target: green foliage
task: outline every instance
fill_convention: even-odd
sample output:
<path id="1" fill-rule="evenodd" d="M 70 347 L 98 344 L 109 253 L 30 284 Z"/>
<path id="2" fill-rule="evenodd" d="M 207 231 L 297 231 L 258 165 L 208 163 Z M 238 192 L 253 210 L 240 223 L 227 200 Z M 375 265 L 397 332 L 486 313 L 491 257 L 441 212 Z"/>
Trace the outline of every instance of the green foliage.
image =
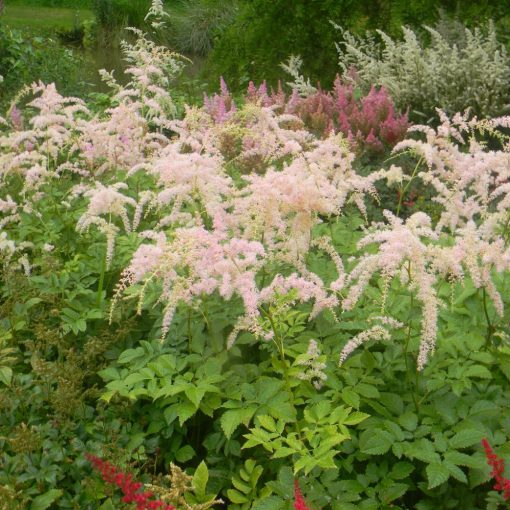
<path id="1" fill-rule="evenodd" d="M 471 284 L 438 289 L 452 300 L 441 312 L 441 334 L 434 357 L 421 374 L 415 371 L 420 315 L 408 291 L 395 282 L 389 290 L 376 278 L 356 312 L 344 312 L 338 319 L 325 312 L 309 323 L 307 306 L 293 306 L 294 293 L 283 294 L 265 308 L 259 327 L 273 336 L 270 342 L 259 342 L 251 333 L 242 333 L 229 351 L 224 345 L 243 306 L 235 300 L 226 307 L 217 294 L 204 298 L 196 308 L 178 307 L 169 341 L 161 342 L 161 307 L 151 289 L 145 289 L 149 309 L 137 317 L 133 299 L 118 303 L 110 326 L 107 317 L 116 282 L 139 242 L 135 233 L 119 235 L 111 269 L 104 268 L 105 238 L 96 229 L 77 237 L 74 228 L 86 205 L 80 200 L 70 209 L 64 203 L 75 181 L 72 175 L 61 175 L 57 185 L 42 187 L 44 193 L 37 206 L 42 217 L 26 214 L 11 233 L 18 243 L 33 242 L 31 276 L 5 265 L 1 298 L 0 409 L 0 446 L 4 454 L 0 468 L 0 487 L 12 487 L 7 495 L 35 508 L 51 505 L 56 508 L 117 503 L 88 473 L 82 453 L 92 450 L 120 466 L 161 475 L 173 461 L 193 473 L 194 495 L 188 497 L 190 504 L 208 504 L 218 493 L 234 509 L 291 509 L 293 477 L 299 477 L 311 505 L 318 508 L 346 509 L 411 508 L 485 508 L 488 467 L 478 442 L 487 436 L 499 451 L 507 452 L 510 438 L 509 415 L 510 346 L 503 335 L 509 316 L 491 322 L 490 337 L 481 293 Z M 367 328 L 369 317 L 380 314 L 382 294 L 386 292 L 386 312 L 407 324 L 388 344 L 369 345 L 354 352 L 339 369 L 337 365 L 340 350 L 351 337 Z M 348 257 L 355 252 L 364 220 L 349 210 L 349 215 L 326 220 L 313 231 L 313 236 L 330 235 L 336 251 Z M 318 389 L 305 375 L 311 339 L 317 340 L 326 378 Z M 328 281 L 337 277 L 334 265 L 324 252 L 313 249 L 307 257 L 307 266 Z M 15 174 L 5 181 L 14 197 L 21 190 Z M 127 178 L 131 194 L 144 178 L 150 186 L 150 176 Z M 96 110 L 109 106 L 108 97 L 96 96 Z M 141 222 L 145 229 L 154 219 L 152 211 Z M 43 243 L 55 245 L 52 251 L 42 250 Z M 510 281 L 498 282 L 503 289 Z"/>
<path id="2" fill-rule="evenodd" d="M 232 478 L 233 489 L 227 489 L 227 495 L 229 499 L 233 504 L 232 508 L 236 510 L 247 510 L 251 508 L 253 501 L 266 499 L 272 492 L 268 486 L 258 491 L 258 483 L 263 471 L 263 467 L 259 465 L 252 459 L 247 459 L 244 464 L 240 469 L 238 474 L 235 474 Z"/>
<path id="3" fill-rule="evenodd" d="M 29 6 L 40 7 L 48 7 L 81 8 L 90 8 L 93 0 L 8 0 L 8 5 L 16 5 L 21 4 Z"/>
<path id="4" fill-rule="evenodd" d="M 495 508 L 502 502 L 488 488 L 489 469 L 479 443 L 486 436 L 502 455 L 510 454 L 510 344 L 506 333 L 510 313 L 498 318 L 483 294 L 466 278 L 462 286 L 447 279 L 436 290 L 446 304 L 440 311 L 437 350 L 422 373 L 416 370 L 422 315 L 406 285 L 374 276 L 355 311 L 325 311 L 309 321 L 310 305 L 296 305 L 296 291 L 285 292 L 263 305 L 257 327 L 266 342 L 245 331 L 228 350 L 225 344 L 244 308 L 239 298 L 226 303 L 218 294 L 204 295 L 192 306 L 179 302 L 167 340 L 161 341 L 163 308 L 156 283 L 143 287 L 145 308 L 138 310 L 134 298 L 143 285 L 135 286 L 111 308 L 121 274 L 141 242 L 136 233 L 119 230 L 111 266 L 106 267 L 105 237 L 96 227 L 77 236 L 76 225 L 88 205 L 81 195 L 67 202 L 80 178 L 63 170 L 58 177 L 38 187 L 37 214 L 21 209 L 19 222 L 2 227 L 30 255 L 31 273 L 1 252 L 0 325 L 0 502 L 31 509 L 120 508 L 122 502 L 91 474 L 83 452 L 93 452 L 167 493 L 173 489 L 164 485 L 169 463 L 179 463 L 187 472 L 177 474 L 194 488 L 185 492 L 183 508 L 210 508 L 219 494 L 233 510 L 292 510 L 293 480 L 298 477 L 311 507 L 336 510 Z M 365 221 L 348 206 L 341 217 L 325 217 L 311 232 L 312 239 L 327 235 L 349 270 Z M 405 324 L 393 333 L 390 342 L 360 346 L 339 368 L 338 357 L 348 341 L 371 326 L 370 320 L 384 312 Z M 134 198 L 140 190 L 155 190 L 153 176 L 140 172 L 129 177 L 113 168 L 101 174 L 102 183 L 125 181 L 127 196 Z M 334 263 L 325 251 L 313 248 L 303 256 L 302 265 L 330 283 L 339 276 Z M 16 171 L 4 175 L 5 190 L 17 201 L 25 192 Z M 115 103 L 109 95 L 95 94 L 90 108 L 99 115 Z M 272 262 L 257 274 L 257 283 L 266 282 L 278 272 L 289 273 L 289 267 L 272 267 Z M 149 230 L 161 217 L 154 206 L 141 218 L 140 231 Z M 507 302 L 510 279 L 502 276 L 495 282 Z M 404 212 L 404 201 L 394 197 L 384 205 Z M 64 151 L 54 156 L 56 165 L 74 158 Z M 412 190 L 401 184 L 401 197 Z M 111 218 L 112 225 L 120 226 L 122 220 Z"/>
<path id="5" fill-rule="evenodd" d="M 209 70 L 217 75 L 228 77 L 228 82 L 234 89 L 247 87 L 249 79 L 261 82 L 264 78 L 274 83 L 281 74 L 277 67 L 281 62 L 286 61 L 291 54 L 298 54 L 303 58 L 305 73 L 314 80 L 321 79 L 326 86 L 335 76 L 334 52 L 335 31 L 327 20 L 332 19 L 342 23 L 358 19 L 356 23 L 363 27 L 365 21 L 363 3 L 350 0 L 306 1 L 302 0 L 290 2 L 282 1 L 256 0 L 244 3 L 238 16 L 217 41 L 211 54 Z"/>
<path id="6" fill-rule="evenodd" d="M 31 36 L 22 31 L 0 27 L 0 75 L 4 77 L 0 85 L 0 103 L 5 107 L 8 101 L 12 99 L 24 85 L 40 80 L 48 83 L 55 82 L 61 91 L 69 95 L 79 95 L 84 89 L 80 74 L 80 67 L 83 59 L 71 49 L 62 47 L 56 39 L 45 36 Z"/>

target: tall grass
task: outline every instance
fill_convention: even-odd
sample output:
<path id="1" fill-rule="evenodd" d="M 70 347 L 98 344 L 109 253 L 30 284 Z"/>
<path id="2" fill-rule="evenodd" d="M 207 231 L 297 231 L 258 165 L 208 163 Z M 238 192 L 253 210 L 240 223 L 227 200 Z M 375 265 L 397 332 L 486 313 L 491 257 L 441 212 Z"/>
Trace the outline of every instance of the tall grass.
<path id="1" fill-rule="evenodd" d="M 170 15 L 169 22 L 169 28 L 164 35 L 167 43 L 181 53 L 188 55 L 196 55 L 205 56 L 212 48 L 214 41 L 235 18 L 239 11 L 239 0 L 179 0 L 168 7 Z"/>
<path id="2" fill-rule="evenodd" d="M 92 6 L 96 20 L 98 41 L 101 46 L 106 46 L 117 45 L 125 36 L 122 32 L 127 27 L 143 28 L 146 26 L 145 17 L 151 5 L 151 0 L 93 0 Z"/>

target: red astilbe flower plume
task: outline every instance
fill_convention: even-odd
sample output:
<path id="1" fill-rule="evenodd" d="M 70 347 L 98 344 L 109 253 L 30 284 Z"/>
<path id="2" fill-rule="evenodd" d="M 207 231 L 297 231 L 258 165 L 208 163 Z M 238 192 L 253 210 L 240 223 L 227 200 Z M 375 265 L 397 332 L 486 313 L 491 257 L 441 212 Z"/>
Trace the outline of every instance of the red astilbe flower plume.
<path id="1" fill-rule="evenodd" d="M 133 481 L 131 473 L 126 474 L 119 471 L 110 463 L 88 453 L 87 452 L 86 457 L 92 465 L 95 470 L 101 473 L 104 482 L 111 485 L 115 485 L 120 488 L 124 495 L 122 499 L 124 503 L 136 503 L 136 510 L 175 510 L 175 507 L 160 500 L 151 499 L 154 495 L 150 492 L 141 491 L 142 483 Z"/>
<path id="2" fill-rule="evenodd" d="M 504 460 L 496 455 L 492 449 L 489 443 L 486 439 L 482 439 L 482 443 L 487 459 L 487 463 L 492 467 L 491 476 L 495 479 L 494 490 L 502 492 L 503 498 L 506 500 L 510 499 L 510 480 L 503 476 L 504 470 Z"/>
<path id="3" fill-rule="evenodd" d="M 307 505 L 304 499 L 300 489 L 298 480 L 294 480 L 294 509 L 297 510 L 311 510 Z"/>

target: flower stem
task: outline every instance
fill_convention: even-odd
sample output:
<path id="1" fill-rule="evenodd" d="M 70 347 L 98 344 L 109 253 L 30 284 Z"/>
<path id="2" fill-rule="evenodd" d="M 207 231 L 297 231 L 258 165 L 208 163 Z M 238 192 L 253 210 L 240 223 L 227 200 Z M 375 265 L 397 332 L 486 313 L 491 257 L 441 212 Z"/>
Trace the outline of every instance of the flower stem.
<path id="1" fill-rule="evenodd" d="M 107 255 L 105 250 L 105 254 L 103 258 L 102 257 L 101 268 L 99 278 L 98 288 L 97 295 L 97 306 L 100 307 L 102 300 L 102 295 L 103 291 L 104 283 L 106 268 L 106 259 Z"/>
<path id="2" fill-rule="evenodd" d="M 403 201 L 407 191 L 416 176 L 419 167 L 424 157 L 420 157 L 407 184 L 404 186 L 400 194 L 396 212 L 396 216 L 400 218 L 400 212 Z"/>
<path id="3" fill-rule="evenodd" d="M 486 292 L 485 288 L 482 289 L 483 299 L 483 309 L 487 324 L 487 330 L 485 344 L 485 349 L 488 349 L 491 343 L 492 338 L 494 331 L 494 327 L 491 320 L 488 312 L 487 303 L 487 299 Z"/>

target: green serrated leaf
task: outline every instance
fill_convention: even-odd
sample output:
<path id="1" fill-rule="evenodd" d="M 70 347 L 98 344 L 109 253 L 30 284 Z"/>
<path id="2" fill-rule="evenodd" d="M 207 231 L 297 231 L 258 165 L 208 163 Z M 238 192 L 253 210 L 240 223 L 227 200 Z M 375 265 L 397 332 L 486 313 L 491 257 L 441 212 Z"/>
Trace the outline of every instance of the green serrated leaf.
<path id="1" fill-rule="evenodd" d="M 128 350 L 122 352 L 119 357 L 118 359 L 118 363 L 122 364 L 126 364 L 134 360 L 135 359 L 142 357 L 145 355 L 145 351 L 142 347 L 138 347 L 135 349 L 126 349 Z"/>
<path id="2" fill-rule="evenodd" d="M 409 485 L 404 483 L 393 483 L 391 486 L 380 491 L 380 496 L 381 500 L 388 504 L 397 499 L 401 497 L 408 491 Z"/>
<path id="3" fill-rule="evenodd" d="M 280 510 L 284 508 L 285 504 L 284 500 L 277 496 L 270 496 L 259 500 L 255 502 L 251 508 L 251 510 Z"/>
<path id="4" fill-rule="evenodd" d="M 187 401 L 188 402 L 183 402 L 171 407 L 174 409 L 179 420 L 181 427 L 184 423 L 186 421 L 194 415 L 197 411 L 196 407 L 191 402 Z"/>
<path id="5" fill-rule="evenodd" d="M 196 453 L 194 449 L 189 445 L 185 445 L 176 452 L 175 457 L 178 462 L 183 463 L 184 463 L 190 460 L 194 457 Z"/>
<path id="6" fill-rule="evenodd" d="M 449 451 L 444 454 L 445 461 L 454 464 L 458 466 L 466 466 L 464 467 L 483 469 L 485 465 L 485 461 L 481 462 L 472 456 L 456 451 Z"/>
<path id="7" fill-rule="evenodd" d="M 404 428 L 409 431 L 413 431 L 416 430 L 418 423 L 418 419 L 417 415 L 411 412 L 406 412 L 398 417 L 398 423 Z"/>
<path id="8" fill-rule="evenodd" d="M 235 488 L 242 493 L 246 495 L 248 495 L 252 492 L 252 488 L 253 489 L 251 485 L 243 481 L 238 477 L 234 476 L 232 479 L 232 483 Z"/>
<path id="9" fill-rule="evenodd" d="M 220 419 L 220 424 L 223 431 L 227 439 L 230 439 L 232 435 L 237 428 L 241 423 L 248 424 L 252 417 L 256 409 L 253 405 L 253 407 L 234 409 L 228 410 L 223 413 Z"/>
<path id="10" fill-rule="evenodd" d="M 491 373 L 485 366 L 481 365 L 475 365 L 468 367 L 464 373 L 464 376 L 471 377 L 476 377 L 486 379 L 492 379 L 492 375 Z"/>
<path id="11" fill-rule="evenodd" d="M 30 510 L 45 510 L 49 508 L 53 503 L 63 495 L 63 491 L 59 489 L 52 489 L 40 495 L 33 499 L 32 504 L 31 502 Z"/>
<path id="12" fill-rule="evenodd" d="M 238 491 L 234 489 L 230 489 L 228 490 L 227 491 L 227 496 L 231 502 L 237 504 L 241 504 L 248 503 L 249 499 L 244 495 Z"/>
<path id="13" fill-rule="evenodd" d="M 1 382 L 7 386 L 10 386 L 12 379 L 13 374 L 13 370 L 9 367 L 5 366 L 1 366 L 0 369 L 0 382 Z"/>
<path id="14" fill-rule="evenodd" d="M 274 453 L 271 458 L 281 458 L 286 457 L 295 453 L 296 453 L 296 450 L 291 448 L 285 447 L 279 447 L 277 448 L 276 448 Z"/>
<path id="15" fill-rule="evenodd" d="M 397 441 L 404 441 L 405 439 L 405 435 L 401 428 L 398 424 L 394 422 L 389 420 L 385 420 L 384 425 L 387 430 L 394 436 Z"/>
<path id="16" fill-rule="evenodd" d="M 382 455 L 388 452 L 392 445 L 394 439 L 392 435 L 385 431 L 381 430 L 377 430 L 373 431 L 368 431 L 364 433 L 360 439 L 360 448 L 363 453 L 371 455 Z"/>
<path id="17" fill-rule="evenodd" d="M 456 434 L 449 440 L 449 444 L 451 448 L 456 449 L 460 448 L 464 448 L 480 443 L 480 442 L 484 434 L 479 430 L 475 429 L 466 429 L 461 431 Z"/>
<path id="18" fill-rule="evenodd" d="M 360 398 L 359 394 L 354 391 L 353 389 L 349 388 L 344 388 L 341 393 L 341 396 L 343 400 L 347 405 L 351 406 L 356 409 L 358 409 L 360 405 Z"/>
<path id="19" fill-rule="evenodd" d="M 370 417 L 370 415 L 365 413 L 359 412 L 353 412 L 344 420 L 343 424 L 346 425 L 351 426 L 356 425 L 360 423 L 366 419 Z"/>
<path id="20" fill-rule="evenodd" d="M 198 387 L 193 385 L 189 385 L 184 389 L 185 394 L 188 398 L 195 406 L 197 408 L 199 407 L 200 403 L 204 396 L 206 392 L 204 389 Z"/>
<path id="21" fill-rule="evenodd" d="M 356 385 L 355 390 L 361 395 L 367 398 L 372 398 L 376 399 L 380 397 L 380 394 L 378 390 L 375 386 L 368 384 L 364 383 L 360 383 Z"/>
<path id="22" fill-rule="evenodd" d="M 448 470 L 451 476 L 457 480 L 463 483 L 467 484 L 468 482 L 466 475 L 459 467 L 452 463 L 445 461 L 443 464 Z"/>
<path id="23" fill-rule="evenodd" d="M 261 426 L 271 432 L 276 432 L 277 430 L 276 423 L 274 419 L 270 416 L 266 415 L 258 415 L 256 418 Z"/>
<path id="24" fill-rule="evenodd" d="M 405 453 L 408 457 L 415 458 L 427 463 L 440 463 L 440 458 L 439 454 L 435 450 L 433 445 L 428 439 L 422 439 L 406 446 Z"/>
<path id="25" fill-rule="evenodd" d="M 396 463 L 392 468 L 389 474 L 389 477 L 394 480 L 400 480 L 405 478 L 415 470 L 414 465 L 409 462 L 403 461 Z"/>
<path id="26" fill-rule="evenodd" d="M 426 472 L 429 484 L 427 488 L 431 489 L 436 487 L 447 481 L 450 475 L 449 471 L 445 465 L 440 463 L 435 462 L 430 464 L 426 467 Z"/>

